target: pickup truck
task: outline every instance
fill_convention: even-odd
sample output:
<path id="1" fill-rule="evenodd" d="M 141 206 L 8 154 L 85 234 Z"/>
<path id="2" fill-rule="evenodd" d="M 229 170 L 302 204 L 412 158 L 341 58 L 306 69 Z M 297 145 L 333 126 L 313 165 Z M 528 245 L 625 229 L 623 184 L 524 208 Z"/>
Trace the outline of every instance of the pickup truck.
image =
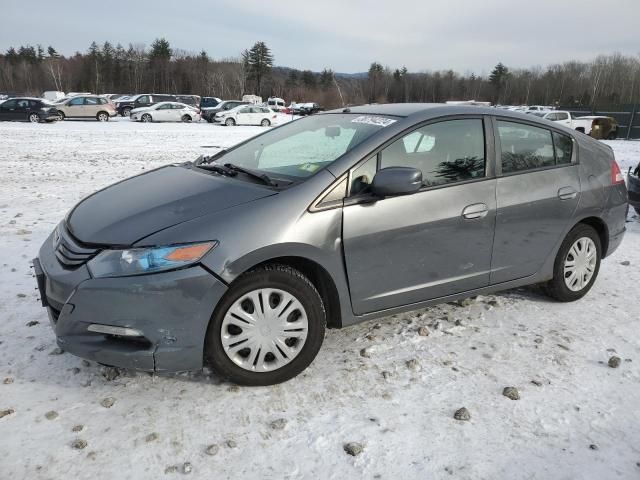
<path id="1" fill-rule="evenodd" d="M 618 126 L 616 121 L 612 117 L 600 116 L 585 116 L 577 117 L 568 111 L 548 111 L 544 112 L 531 112 L 535 115 L 545 119 L 559 123 L 569 128 L 582 132 L 595 138 L 612 140 L 616 138 Z"/>

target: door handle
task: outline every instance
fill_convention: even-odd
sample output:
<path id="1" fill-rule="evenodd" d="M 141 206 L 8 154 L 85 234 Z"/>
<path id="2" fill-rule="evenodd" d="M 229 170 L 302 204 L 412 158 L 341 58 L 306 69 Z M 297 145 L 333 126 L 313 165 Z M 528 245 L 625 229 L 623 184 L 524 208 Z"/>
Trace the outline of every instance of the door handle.
<path id="1" fill-rule="evenodd" d="M 573 187 L 567 186 L 563 187 L 558 190 L 558 196 L 560 200 L 568 200 L 576 198 L 577 194 L 577 192 Z"/>
<path id="2" fill-rule="evenodd" d="M 477 203 L 475 204 L 469 205 L 462 210 L 462 216 L 466 219 L 476 219 L 485 217 L 488 213 L 489 210 L 487 205 L 483 203 Z"/>

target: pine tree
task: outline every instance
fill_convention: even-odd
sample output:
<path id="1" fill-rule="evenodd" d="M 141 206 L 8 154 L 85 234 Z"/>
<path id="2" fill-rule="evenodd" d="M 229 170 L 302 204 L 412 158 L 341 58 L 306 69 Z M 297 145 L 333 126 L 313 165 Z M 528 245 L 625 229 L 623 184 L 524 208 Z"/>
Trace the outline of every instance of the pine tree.
<path id="1" fill-rule="evenodd" d="M 489 77 L 490 84 L 494 87 L 496 94 L 495 101 L 498 102 L 504 86 L 510 74 L 508 68 L 500 62 L 494 67 Z"/>
<path id="2" fill-rule="evenodd" d="M 270 73 L 273 66 L 273 56 L 270 50 L 264 42 L 259 41 L 255 43 L 253 47 L 248 51 L 243 52 L 243 60 L 248 68 L 249 78 L 256 81 L 256 93 L 260 94 L 261 91 L 262 81 Z"/>
<path id="3" fill-rule="evenodd" d="M 302 72 L 302 76 L 301 78 L 304 85 L 309 88 L 315 88 L 316 84 L 316 78 L 314 74 L 309 70 L 305 70 Z"/>

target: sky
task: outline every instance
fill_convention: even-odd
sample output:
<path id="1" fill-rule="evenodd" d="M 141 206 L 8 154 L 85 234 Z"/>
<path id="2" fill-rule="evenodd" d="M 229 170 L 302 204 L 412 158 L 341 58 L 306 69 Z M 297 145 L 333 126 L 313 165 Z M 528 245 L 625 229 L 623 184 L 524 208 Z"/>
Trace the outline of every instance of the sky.
<path id="1" fill-rule="evenodd" d="M 272 49 L 276 65 L 318 71 L 326 67 L 338 72 L 350 73 L 366 71 L 373 60 L 392 68 L 405 66 L 411 71 L 451 69 L 463 73 L 487 73 L 499 60 L 512 68 L 543 66 L 568 60 L 589 60 L 600 54 L 621 53 L 631 55 L 640 55 L 640 0 L 617 0 L 609 3 L 598 0 L 322 0 L 185 0 L 109 0 L 105 3 L 86 0 L 1 0 L 0 5 L 0 50 L 23 44 L 53 45 L 60 53 L 67 55 L 86 50 L 92 41 L 150 45 L 155 38 L 165 37 L 173 48 L 194 52 L 205 50 L 213 58 L 237 57 L 241 51 L 262 40 Z"/>

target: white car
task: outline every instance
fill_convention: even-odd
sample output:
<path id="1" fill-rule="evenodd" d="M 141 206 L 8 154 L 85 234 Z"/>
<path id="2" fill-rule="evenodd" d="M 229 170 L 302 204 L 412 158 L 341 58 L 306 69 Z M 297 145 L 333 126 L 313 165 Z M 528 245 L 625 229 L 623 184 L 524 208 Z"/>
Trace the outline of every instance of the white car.
<path id="1" fill-rule="evenodd" d="M 161 102 L 151 106 L 136 108 L 131 111 L 130 119 L 133 121 L 152 122 L 191 122 L 200 120 L 200 115 L 196 108 L 179 102 Z"/>
<path id="2" fill-rule="evenodd" d="M 214 123 L 223 124 L 227 126 L 242 125 L 258 125 L 266 127 L 277 123 L 277 114 L 270 109 L 265 107 L 250 105 L 242 105 L 235 108 L 222 112 L 217 113 L 214 118 Z"/>

